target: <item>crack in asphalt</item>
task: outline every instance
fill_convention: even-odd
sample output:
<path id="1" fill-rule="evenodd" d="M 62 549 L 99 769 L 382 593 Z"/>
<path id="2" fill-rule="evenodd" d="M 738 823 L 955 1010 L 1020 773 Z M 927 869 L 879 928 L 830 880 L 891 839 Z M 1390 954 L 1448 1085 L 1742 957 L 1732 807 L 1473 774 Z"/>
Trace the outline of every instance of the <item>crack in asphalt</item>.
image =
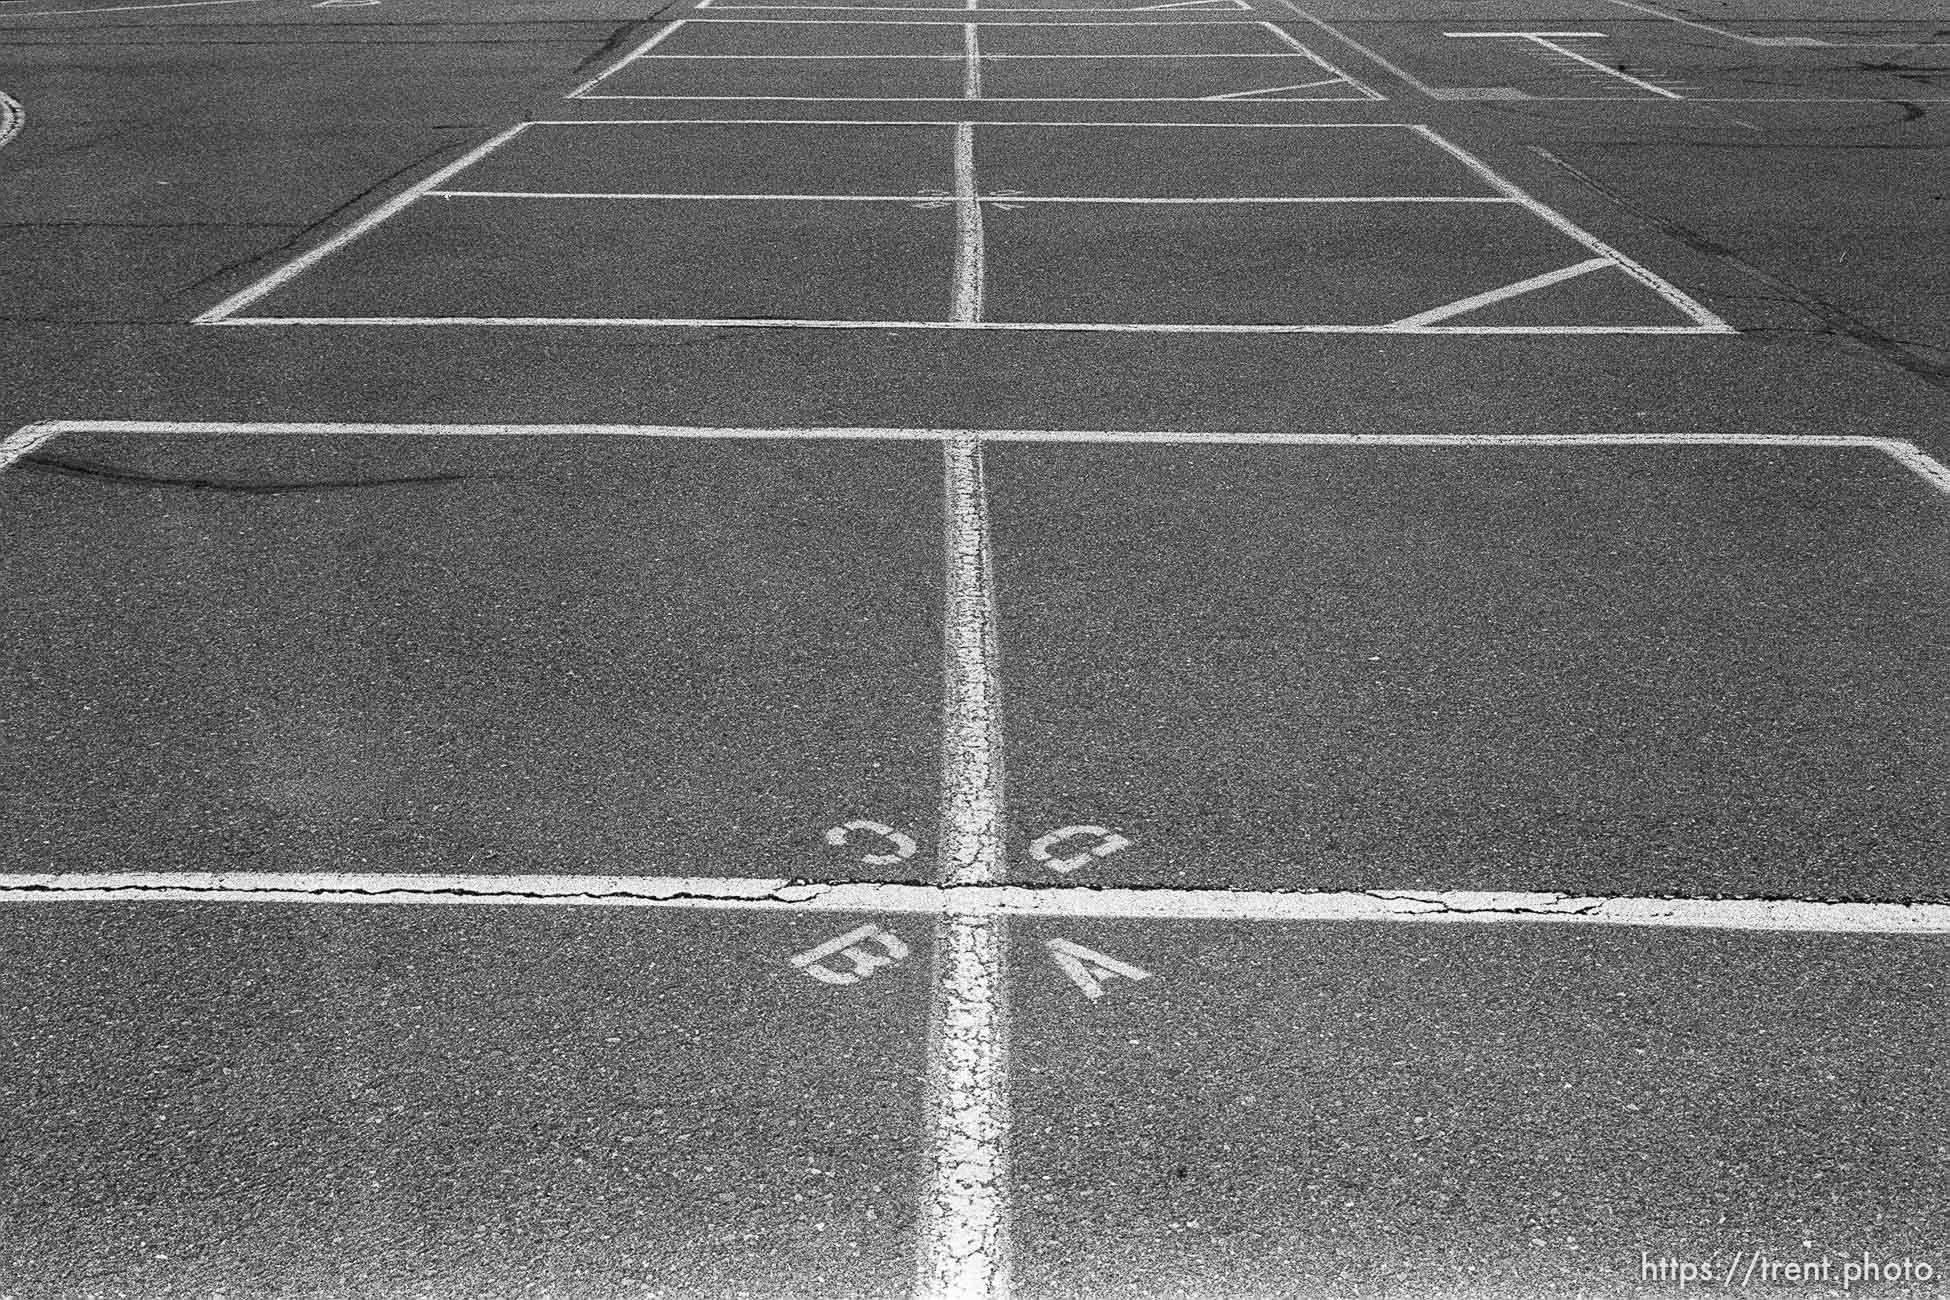
<path id="1" fill-rule="evenodd" d="M 200 277 L 190 284 L 163 296 L 161 303 L 175 302 L 199 292 L 209 285 L 264 261 L 292 251 L 309 240 L 314 233 L 337 222 L 345 213 L 363 204 L 372 196 L 386 189 L 400 178 L 422 169 L 443 155 L 454 151 L 464 142 L 450 141 L 437 146 L 426 153 L 395 169 L 313 221 L 306 223 L 292 236 L 279 244 L 230 262 Z"/>
<path id="2" fill-rule="evenodd" d="M 68 476 L 145 487 L 168 487 L 246 495 L 269 495 L 300 492 L 342 491 L 397 486 L 441 485 L 467 481 L 474 476 L 455 474 L 408 476 L 391 478 L 323 480 L 260 484 L 190 477 L 176 477 L 110 469 L 106 467 L 44 455 L 31 455 L 21 459 L 20 465 Z"/>
<path id="3" fill-rule="evenodd" d="M 1531 151 L 1566 172 L 1632 216 L 1693 250 L 1730 266 L 1759 281 L 1822 322 L 1824 329 L 1817 332 L 1854 342 L 1872 354 L 1931 386 L 1950 391 L 1950 367 L 1918 354 L 1911 347 L 1840 306 L 1804 289 L 1750 262 L 1736 250 L 1690 227 L 1643 211 L 1622 194 L 1548 150 L 1532 144 Z"/>
<path id="4" fill-rule="evenodd" d="M 654 20 L 635 20 L 619 25 L 597 49 L 586 57 L 571 70 L 570 76 L 580 76 L 598 64 L 612 57 L 642 29 L 655 24 Z"/>

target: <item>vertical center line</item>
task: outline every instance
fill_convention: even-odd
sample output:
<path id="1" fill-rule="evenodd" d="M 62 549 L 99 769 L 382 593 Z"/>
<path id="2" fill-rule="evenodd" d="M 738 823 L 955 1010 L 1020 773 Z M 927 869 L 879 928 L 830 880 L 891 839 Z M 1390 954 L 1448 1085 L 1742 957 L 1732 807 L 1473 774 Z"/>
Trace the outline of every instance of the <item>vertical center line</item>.
<path id="1" fill-rule="evenodd" d="M 1010 1290 L 1007 1166 L 1008 1118 L 1008 1010 L 1005 979 L 1008 937 L 1005 917 L 989 911 L 955 910 L 938 920 L 934 937 L 934 976 L 927 1069 L 926 1179 L 921 1208 L 917 1300 L 1006 1300 Z M 950 887 L 1000 884 L 1004 878 L 1002 757 L 996 613 L 981 441 L 972 434 L 957 434 L 944 441 L 945 585 L 942 803 L 939 833 L 941 883 Z"/>
<path id="2" fill-rule="evenodd" d="M 963 25 L 964 43 L 964 99 L 981 99 L 980 45 L 977 24 L 967 22 Z"/>
<path id="3" fill-rule="evenodd" d="M 982 319 L 985 274 L 985 259 L 982 210 L 977 188 L 974 155 L 974 123 L 963 122 L 956 125 L 954 148 L 954 200 L 957 222 L 957 247 L 951 320 L 957 323 L 972 323 Z M 979 477 L 979 457 L 977 453 L 976 462 Z"/>

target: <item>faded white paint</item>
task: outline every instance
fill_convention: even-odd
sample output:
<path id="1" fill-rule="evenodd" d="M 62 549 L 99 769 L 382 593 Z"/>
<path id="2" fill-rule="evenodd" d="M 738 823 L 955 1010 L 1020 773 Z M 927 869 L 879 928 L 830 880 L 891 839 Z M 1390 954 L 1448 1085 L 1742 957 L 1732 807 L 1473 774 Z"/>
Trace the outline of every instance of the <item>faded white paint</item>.
<path id="1" fill-rule="evenodd" d="M 51 872 L 0 874 L 0 903 L 91 902 L 659 907 L 800 914 L 812 912 L 912 914 L 992 920 L 1000 917 L 1304 923 L 1527 924 L 1913 936 L 1950 934 L 1950 902 L 1574 895 L 1531 891 L 1292 891 L 807 882 L 782 878 L 237 872 Z M 970 961 L 980 956 L 990 941 L 969 936 Z"/>
<path id="2" fill-rule="evenodd" d="M 1950 468 L 1907 441 L 1861 435 L 1802 435 L 1725 432 L 1693 433 L 1489 434 L 1357 434 L 1299 431 L 933 429 L 878 426 L 802 427 L 734 427 L 559 423 L 553 424 L 88 420 L 37 421 L 0 440 L 0 469 L 60 435 L 123 434 L 141 437 L 616 437 L 747 440 L 867 440 L 967 442 L 960 466 L 964 477 L 977 473 L 974 445 L 982 442 L 1080 444 L 1402 447 L 1475 449 L 1760 447 L 1810 451 L 1863 450 L 1886 455 L 1940 493 L 1950 494 Z M 993 609 L 992 591 L 984 608 Z"/>
<path id="3" fill-rule="evenodd" d="M 1006 1160 L 1008 1124 L 1007 928 L 1002 916 L 981 906 L 942 912 L 934 932 L 936 976 L 931 1011 L 927 1074 L 926 1177 L 920 1211 L 916 1272 L 918 1300 L 1003 1300 L 1009 1293 L 1010 1260 Z M 1003 773 L 995 593 L 981 445 L 973 436 L 952 435 L 944 440 L 944 664 L 940 887 L 947 892 L 998 889 L 1004 877 Z"/>

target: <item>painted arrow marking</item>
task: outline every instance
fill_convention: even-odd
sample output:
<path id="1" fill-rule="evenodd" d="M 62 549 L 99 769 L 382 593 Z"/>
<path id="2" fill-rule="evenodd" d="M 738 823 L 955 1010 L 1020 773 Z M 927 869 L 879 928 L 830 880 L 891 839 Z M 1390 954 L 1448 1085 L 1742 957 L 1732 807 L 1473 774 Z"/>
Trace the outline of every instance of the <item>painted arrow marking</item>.
<path id="1" fill-rule="evenodd" d="M 1121 978 L 1135 982 L 1151 978 L 1150 972 L 1070 941 L 1058 939 L 1044 941 L 1052 958 L 1074 984 L 1093 1002 L 1103 997 L 1105 980 Z"/>

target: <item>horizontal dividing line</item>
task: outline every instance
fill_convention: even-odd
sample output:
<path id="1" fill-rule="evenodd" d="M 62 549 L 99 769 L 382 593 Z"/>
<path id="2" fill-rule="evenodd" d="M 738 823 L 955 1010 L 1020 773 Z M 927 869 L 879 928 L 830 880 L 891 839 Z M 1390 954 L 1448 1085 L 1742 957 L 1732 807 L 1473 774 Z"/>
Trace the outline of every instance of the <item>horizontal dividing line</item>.
<path id="1" fill-rule="evenodd" d="M 1243 18 L 1159 20 L 1102 20 L 1073 23 L 1049 21 L 1018 21 L 986 17 L 989 13 L 1022 11 L 964 10 L 954 12 L 956 17 L 940 19 L 798 19 L 688 18 L 681 21 L 697 25 L 722 24 L 758 25 L 846 25 L 859 26 L 946 25 L 961 27 L 972 23 L 990 26 L 1016 26 L 1046 28 L 1087 28 L 1132 26 L 1177 27 L 1205 25 L 1236 25 L 1264 27 L 1265 21 Z"/>
<path id="2" fill-rule="evenodd" d="M 0 441 L 0 470 L 61 436 L 107 434 L 153 437 L 625 437 L 678 439 L 943 441 L 961 438 L 1008 443 L 1258 446 L 1292 446 L 1546 449 L 1735 447 L 1868 450 L 1887 455 L 1941 493 L 1950 496 L 1950 468 L 1907 441 L 1859 435 L 1786 435 L 1747 433 L 1641 434 L 1353 434 L 1277 431 L 945 429 L 889 427 L 732 427 L 611 424 L 480 424 L 336 422 L 197 422 L 87 419 L 42 421 L 25 426 Z"/>
<path id="3" fill-rule="evenodd" d="M 1514 201 L 1504 196 L 1238 196 L 1234 197 L 1094 196 L 1037 196 L 996 194 L 971 196 L 972 201 L 1003 204 L 1160 204 L 1164 205 L 1293 204 L 1408 204 L 1429 203 L 1508 204 Z M 428 198 L 475 198 L 498 199 L 785 202 L 856 202 L 916 204 L 949 204 L 953 197 L 945 194 L 881 195 L 760 194 L 665 192 L 495 191 L 429 190 Z"/>
<path id="4" fill-rule="evenodd" d="M 608 118 L 604 119 L 536 119 L 523 124 L 528 127 L 670 126 L 674 125 L 753 126 L 884 127 L 893 126 L 974 126 L 982 130 L 1055 127 L 1075 129 L 1118 128 L 1165 128 L 1177 130 L 1356 130 L 1379 129 L 1418 131 L 1418 124 L 1398 122 L 1179 122 L 1075 120 L 996 120 L 891 118 L 887 119 L 643 118 Z"/>
<path id="5" fill-rule="evenodd" d="M 1081 322 L 942 321 L 767 318 L 612 318 L 535 316 L 513 317 L 388 317 L 231 316 L 196 322 L 213 326 L 412 327 L 734 328 L 1022 331 L 1033 332 L 1295 334 L 1542 335 L 1734 335 L 1732 328 L 1701 325 L 1545 325 L 1534 326 L 1357 324 L 1194 324 Z"/>
<path id="6" fill-rule="evenodd" d="M 959 63 L 965 61 L 966 54 L 675 54 L 658 52 L 644 56 L 639 63 L 694 60 L 715 61 L 922 61 Z M 1149 54 L 1065 54 L 991 53 L 985 51 L 978 56 L 980 62 L 1039 60 L 1152 60 L 1176 62 L 1191 59 L 1260 59 L 1316 61 L 1296 51 L 1272 51 L 1229 53 L 1196 52 Z"/>
<path id="7" fill-rule="evenodd" d="M 1950 903 L 1577 895 L 1521 891 L 1278 891 L 803 882 L 776 878 L 605 876 L 394 875 L 337 873 L 55 873 L 0 875 L 0 902 L 180 902 L 659 907 L 773 912 L 921 913 L 926 915 L 1229 921 L 1453 923 L 1540 923 L 1728 930 L 1913 935 L 1950 934 Z"/>
<path id="8" fill-rule="evenodd" d="M 944 95 L 928 96 L 856 95 L 799 96 L 778 94 L 713 95 L 707 94 L 611 94 L 579 95 L 578 102 L 746 102 L 779 103 L 968 103 L 968 97 Z M 1237 97 L 1192 95 L 1169 97 L 1098 96 L 1003 96 L 984 94 L 978 102 L 986 104 L 1164 103 L 1207 103 L 1258 95 L 1267 103 L 1358 104 L 1369 102 L 1364 96 L 1355 95 L 1288 96 L 1257 89 Z"/>

